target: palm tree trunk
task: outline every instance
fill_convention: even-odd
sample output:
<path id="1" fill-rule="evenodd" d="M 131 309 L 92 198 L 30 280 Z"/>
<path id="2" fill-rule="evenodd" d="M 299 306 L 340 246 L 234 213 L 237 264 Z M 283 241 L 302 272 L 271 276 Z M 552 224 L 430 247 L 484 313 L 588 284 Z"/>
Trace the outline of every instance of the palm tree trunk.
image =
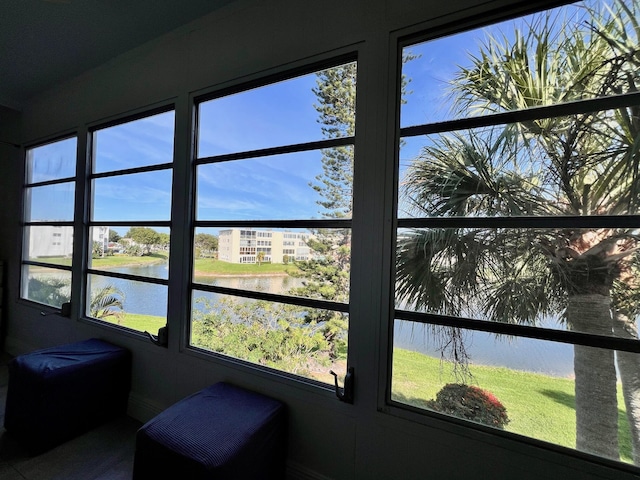
<path id="1" fill-rule="evenodd" d="M 616 351 L 616 356 L 619 374 L 621 378 L 623 395 L 625 403 L 627 416 L 629 424 L 631 436 L 633 460 L 635 465 L 640 465 L 640 355 L 630 352 Z M 638 334 L 635 322 L 626 315 L 618 311 L 613 313 L 613 330 L 616 337 L 638 339 Z"/>
<path id="2" fill-rule="evenodd" d="M 614 362 L 614 351 L 579 345 L 574 345 L 574 354 L 576 425 L 576 446 L 578 450 L 617 460 L 619 459 L 618 435 L 618 415 L 616 385 L 616 374 Z M 613 328 L 610 307 L 610 296 L 592 293 L 569 296 L 567 308 L 567 319 L 572 329 L 576 331 L 610 336 Z"/>

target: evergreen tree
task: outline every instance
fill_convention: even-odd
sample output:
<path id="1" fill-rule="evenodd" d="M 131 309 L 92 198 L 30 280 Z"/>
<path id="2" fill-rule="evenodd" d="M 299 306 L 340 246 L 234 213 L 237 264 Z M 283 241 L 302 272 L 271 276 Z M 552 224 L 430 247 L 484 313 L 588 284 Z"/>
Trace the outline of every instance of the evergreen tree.
<path id="1" fill-rule="evenodd" d="M 351 246 L 351 229 L 316 230 L 308 244 L 318 257 L 306 262 L 297 262 L 301 275 L 305 279 L 304 286 L 294 290 L 297 295 L 313 298 L 348 303 L 349 297 Z M 353 62 L 321 71 L 316 76 L 317 87 L 312 89 L 317 99 L 315 106 L 324 139 L 333 139 L 355 136 L 355 124 L 357 63 Z M 324 218 L 341 219 L 350 219 L 352 215 L 354 156 L 354 147 L 350 145 L 322 149 L 322 172 L 310 185 L 322 198 L 317 202 L 321 209 L 320 213 Z M 340 312 L 315 310 L 307 314 L 307 319 L 321 325 L 325 338 L 331 342 L 334 353 L 338 354 L 346 346 L 347 316 Z M 409 93 L 407 89 L 410 80 L 403 76 L 401 94 L 403 98 Z M 413 60 L 417 56 L 405 52 L 403 63 Z"/>
<path id="2" fill-rule="evenodd" d="M 333 230 L 316 230 L 307 244 L 316 255 L 315 259 L 296 263 L 301 271 L 300 276 L 305 279 L 302 287 L 294 289 L 294 294 L 306 297 L 348 303 L 350 263 L 350 229 Z M 355 127 L 356 63 L 350 63 L 322 71 L 317 74 L 317 86 L 313 89 L 318 101 L 314 106 L 319 115 L 318 119 L 324 138 L 331 139 L 354 136 Z M 319 212 L 324 218 L 348 219 L 352 216 L 353 161 L 354 153 L 352 145 L 322 149 L 322 173 L 310 185 L 321 197 L 317 204 L 323 209 Z M 326 340 L 330 342 L 332 357 L 338 357 L 346 345 L 347 321 L 346 315 L 340 312 L 325 310 L 310 310 L 306 317 L 309 323 L 317 323 Z"/>

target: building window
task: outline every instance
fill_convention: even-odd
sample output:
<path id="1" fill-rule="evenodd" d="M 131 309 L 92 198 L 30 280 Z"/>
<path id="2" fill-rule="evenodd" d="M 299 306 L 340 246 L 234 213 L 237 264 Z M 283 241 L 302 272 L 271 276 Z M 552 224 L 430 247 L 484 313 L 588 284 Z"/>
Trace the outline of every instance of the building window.
<path id="1" fill-rule="evenodd" d="M 206 234 L 220 237 L 220 252 L 217 265 L 194 258 L 190 345 L 201 350 L 214 352 L 325 383 L 334 382 L 329 370 L 343 371 L 347 355 L 351 213 L 355 120 L 356 63 L 351 62 L 330 65 L 301 75 L 267 80 L 262 85 L 197 99 L 197 105 L 196 208 L 195 235 Z M 315 257 L 308 255 L 295 258 L 293 249 L 284 249 L 284 240 L 309 236 L 315 231 Z M 222 273 L 227 269 L 244 273 L 242 279 L 226 278 Z M 250 263 L 255 265 L 231 266 L 235 263 Z"/>
<path id="2" fill-rule="evenodd" d="M 92 131 L 90 187 L 91 191 L 88 259 L 86 316 L 138 331 L 155 332 L 166 324 L 167 312 L 168 264 L 170 248 L 170 221 L 174 132 L 174 111 L 165 109 L 119 123 L 98 127 Z"/>
<path id="3" fill-rule="evenodd" d="M 21 298 L 60 308 L 63 303 L 70 301 L 71 291 L 71 271 L 73 248 L 73 231 L 77 140 L 75 136 L 26 149 L 26 154 L 24 196 Z"/>
<path id="4" fill-rule="evenodd" d="M 640 139 L 638 53 L 640 45 L 635 27 L 638 16 L 636 3 L 594 1 L 568 6 L 421 43 L 414 39 L 401 43 L 404 62 L 401 82 L 410 79 L 413 92 L 400 103 L 399 176 L 397 207 L 395 303 L 390 403 L 449 415 L 611 459 L 631 462 L 638 445 L 639 399 L 640 363 L 636 320 L 640 312 L 638 270 L 640 183 L 637 146 Z"/>

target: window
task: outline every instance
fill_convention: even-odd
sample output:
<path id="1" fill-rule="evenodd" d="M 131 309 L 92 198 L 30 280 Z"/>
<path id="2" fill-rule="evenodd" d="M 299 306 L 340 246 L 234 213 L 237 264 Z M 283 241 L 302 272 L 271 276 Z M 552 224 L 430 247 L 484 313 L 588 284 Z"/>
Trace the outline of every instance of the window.
<path id="1" fill-rule="evenodd" d="M 90 317 L 134 330 L 155 332 L 166 323 L 167 311 L 168 265 L 170 246 L 170 222 L 174 126 L 174 111 L 157 112 L 121 123 L 100 127 L 92 131 L 92 172 L 90 176 L 91 200 L 88 242 L 87 299 L 86 314 Z"/>
<path id="2" fill-rule="evenodd" d="M 70 300 L 71 292 L 71 266 L 73 250 L 73 230 L 77 139 L 72 137 L 26 149 L 26 178 L 24 190 L 22 274 L 21 298 L 60 308 L 62 304 Z"/>
<path id="3" fill-rule="evenodd" d="M 411 91 L 401 102 L 397 212 L 394 327 L 389 402 L 400 408 L 412 407 L 455 417 L 616 460 L 632 462 L 633 433 L 638 425 L 639 370 L 637 319 L 640 312 L 639 287 L 640 178 L 638 171 L 640 80 L 635 60 L 640 44 L 634 27 L 638 15 L 636 3 L 589 1 L 425 42 L 402 42 L 402 82 L 411 81 Z"/>
<path id="4" fill-rule="evenodd" d="M 194 257 L 190 345 L 201 350 L 214 352 L 324 383 L 334 382 L 328 370 L 344 371 L 347 355 L 351 213 L 355 118 L 356 63 L 350 62 L 219 96 L 200 98 L 197 102 L 196 211 L 194 236 L 207 235 L 219 238 L 220 252 L 216 262 Z M 296 256 L 290 239 L 313 238 L 313 254 Z M 343 104 L 331 94 L 337 84 L 348 94 Z"/>

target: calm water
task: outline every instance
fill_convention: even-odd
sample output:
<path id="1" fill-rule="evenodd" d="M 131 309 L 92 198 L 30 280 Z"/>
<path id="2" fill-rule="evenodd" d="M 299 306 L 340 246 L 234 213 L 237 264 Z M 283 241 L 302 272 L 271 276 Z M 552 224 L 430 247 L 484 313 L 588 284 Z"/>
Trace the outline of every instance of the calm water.
<path id="1" fill-rule="evenodd" d="M 564 377 L 573 376 L 573 349 L 571 345 L 523 338 L 509 339 L 480 332 L 467 331 L 465 335 L 465 344 L 473 363 L 486 365 L 505 366 L 514 369 L 537 372 Z M 110 282 L 125 293 L 125 311 L 160 316 L 166 316 L 167 304 L 167 288 L 161 285 L 101 277 L 94 277 L 94 286 L 100 286 Z M 196 282 L 225 287 L 273 293 L 279 293 L 300 285 L 302 280 L 284 276 L 271 276 L 267 277 L 197 277 Z M 430 328 L 423 325 L 405 321 L 395 321 L 394 346 L 440 357 L 438 336 L 433 334 Z M 150 266 L 119 268 L 117 272 L 167 279 L 168 275 L 167 265 L 154 265 Z M 201 291 L 194 293 L 194 298 L 204 297 L 214 302 L 221 296 L 215 294 Z"/>
<path id="2" fill-rule="evenodd" d="M 483 332 L 466 331 L 463 336 L 466 349 L 470 356 L 470 363 L 495 366 L 507 366 L 512 369 L 536 372 L 561 377 L 572 377 L 574 373 L 573 362 L 573 346 L 557 342 L 552 342 L 526 338 L 516 338 L 494 335 Z M 439 339 L 437 334 L 432 333 L 431 328 L 422 324 L 404 321 L 396 321 L 394 332 L 394 346 L 416 351 L 440 358 Z"/>
<path id="3" fill-rule="evenodd" d="M 126 312 L 160 316 L 167 316 L 167 287 L 160 285 L 142 282 L 138 282 L 110 277 L 93 277 L 92 284 L 96 289 L 109 283 L 125 293 L 125 308 Z M 285 276 L 235 277 L 216 277 L 204 276 L 195 278 L 197 283 L 269 293 L 280 293 L 302 285 L 302 279 Z M 136 267 L 122 267 L 109 270 L 115 272 L 164 279 L 168 279 L 168 269 L 166 264 Z M 211 292 L 195 291 L 193 297 L 198 298 L 203 297 L 212 302 L 216 301 L 222 296 Z"/>

